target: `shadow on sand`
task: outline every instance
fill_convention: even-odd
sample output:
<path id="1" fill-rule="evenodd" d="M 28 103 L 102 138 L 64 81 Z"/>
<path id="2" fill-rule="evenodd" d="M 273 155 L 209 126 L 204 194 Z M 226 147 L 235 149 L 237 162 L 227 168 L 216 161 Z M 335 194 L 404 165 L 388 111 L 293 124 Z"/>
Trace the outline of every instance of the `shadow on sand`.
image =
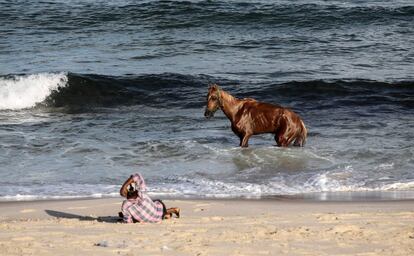
<path id="1" fill-rule="evenodd" d="M 77 219 L 81 221 L 95 221 L 109 223 L 117 223 L 122 221 L 122 219 L 116 216 L 99 216 L 97 217 L 85 216 L 69 213 L 51 210 L 45 210 L 46 213 L 52 217 L 70 219 Z"/>

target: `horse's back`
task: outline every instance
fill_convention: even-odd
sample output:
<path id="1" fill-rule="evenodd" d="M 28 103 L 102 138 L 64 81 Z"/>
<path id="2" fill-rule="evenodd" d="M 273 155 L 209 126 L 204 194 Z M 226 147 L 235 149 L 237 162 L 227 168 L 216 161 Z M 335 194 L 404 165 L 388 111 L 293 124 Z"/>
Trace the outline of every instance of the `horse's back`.
<path id="1" fill-rule="evenodd" d="M 272 133 L 276 131 L 277 125 L 279 121 L 283 114 L 284 108 L 280 106 L 267 103 L 260 102 L 255 100 L 245 100 L 243 106 L 239 111 L 238 120 L 243 120 L 243 123 L 249 123 L 249 125 L 252 129 L 254 134 L 265 133 Z M 247 119 L 250 122 L 246 122 Z"/>
<path id="2" fill-rule="evenodd" d="M 278 111 L 285 109 L 285 108 L 281 106 L 276 104 L 272 104 L 258 101 L 253 99 L 248 98 L 243 100 L 244 102 L 244 107 L 246 107 L 250 109 L 251 110 L 255 110 L 263 112 L 267 112 Z"/>
<path id="3" fill-rule="evenodd" d="M 300 124 L 301 120 L 301 119 L 299 115 L 289 108 L 284 107 L 280 106 L 280 105 L 267 103 L 254 100 L 248 100 L 244 102 L 244 104 L 243 108 L 245 112 L 249 112 L 249 114 L 254 115 L 269 115 L 275 117 L 279 117 L 285 116 L 287 117 L 296 123 Z"/>

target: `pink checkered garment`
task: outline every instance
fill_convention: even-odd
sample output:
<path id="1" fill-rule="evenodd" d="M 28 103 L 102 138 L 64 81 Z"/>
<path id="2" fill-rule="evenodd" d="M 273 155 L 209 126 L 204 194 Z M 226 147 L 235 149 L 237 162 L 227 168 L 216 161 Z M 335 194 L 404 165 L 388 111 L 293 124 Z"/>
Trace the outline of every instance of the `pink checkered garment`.
<path id="1" fill-rule="evenodd" d="M 128 199 L 123 201 L 122 207 L 123 219 L 125 223 L 132 223 L 134 219 L 139 222 L 155 223 L 162 221 L 163 211 L 163 205 L 159 202 L 153 202 L 151 198 L 145 193 L 146 187 L 145 181 L 140 173 L 133 174 L 133 179 L 136 185 L 136 189 L 138 190 L 138 197 L 135 199 Z"/>

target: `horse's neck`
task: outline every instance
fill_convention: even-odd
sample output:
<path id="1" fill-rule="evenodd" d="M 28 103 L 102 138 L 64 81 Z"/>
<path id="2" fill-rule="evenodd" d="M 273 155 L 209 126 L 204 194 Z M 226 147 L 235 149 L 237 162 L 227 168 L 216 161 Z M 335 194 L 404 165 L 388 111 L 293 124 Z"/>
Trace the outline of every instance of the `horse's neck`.
<path id="1" fill-rule="evenodd" d="M 240 107 L 241 103 L 242 102 L 230 94 L 224 91 L 221 91 L 221 97 L 222 103 L 221 108 L 224 113 L 232 122 L 235 120 L 235 116 Z"/>

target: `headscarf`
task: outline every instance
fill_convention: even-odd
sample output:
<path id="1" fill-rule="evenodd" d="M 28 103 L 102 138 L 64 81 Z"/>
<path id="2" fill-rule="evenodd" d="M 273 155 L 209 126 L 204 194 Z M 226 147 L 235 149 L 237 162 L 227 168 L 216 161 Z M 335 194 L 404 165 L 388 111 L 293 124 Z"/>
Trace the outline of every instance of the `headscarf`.
<path id="1" fill-rule="evenodd" d="M 141 193 L 146 191 L 146 185 L 143 177 L 140 173 L 136 173 L 132 175 L 133 179 L 134 183 L 135 181 L 136 188 L 134 189 L 136 189 L 138 193 L 138 198 L 136 199 L 143 199 L 143 194 Z"/>

